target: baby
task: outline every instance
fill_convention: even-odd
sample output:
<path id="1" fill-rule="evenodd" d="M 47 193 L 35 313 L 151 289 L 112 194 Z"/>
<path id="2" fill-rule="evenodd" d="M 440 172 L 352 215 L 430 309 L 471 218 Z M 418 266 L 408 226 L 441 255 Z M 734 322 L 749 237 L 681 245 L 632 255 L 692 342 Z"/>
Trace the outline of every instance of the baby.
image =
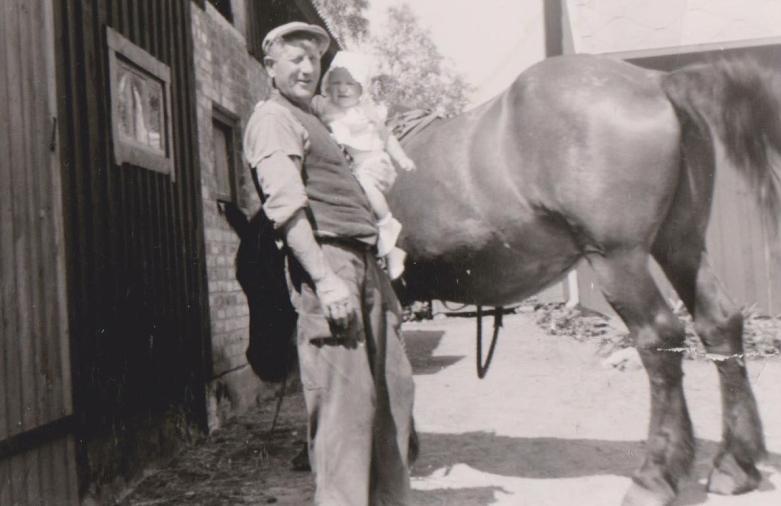
<path id="1" fill-rule="evenodd" d="M 402 226 L 391 214 L 385 195 L 395 181 L 396 173 L 393 162 L 406 171 L 415 170 L 415 164 L 404 152 L 396 138 L 385 127 L 387 112 L 386 108 L 373 102 L 368 94 L 370 74 L 368 61 L 361 54 L 342 51 L 337 54 L 323 79 L 322 87 L 324 95 L 315 97 L 312 103 L 313 110 L 328 126 L 337 142 L 344 146 L 354 163 L 354 173 L 365 192 L 376 217 L 379 234 L 377 248 L 379 257 L 385 257 L 389 276 L 394 280 L 403 273 L 406 253 L 395 245 Z"/>

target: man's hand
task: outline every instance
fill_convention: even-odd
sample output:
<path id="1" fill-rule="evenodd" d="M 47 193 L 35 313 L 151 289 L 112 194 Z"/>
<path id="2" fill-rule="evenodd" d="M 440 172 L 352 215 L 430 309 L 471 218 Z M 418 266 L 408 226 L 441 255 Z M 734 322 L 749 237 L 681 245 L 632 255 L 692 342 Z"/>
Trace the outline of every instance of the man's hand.
<path id="1" fill-rule="evenodd" d="M 325 277 L 315 283 L 315 289 L 323 309 L 325 316 L 334 326 L 335 330 L 345 332 L 349 327 L 350 322 L 355 316 L 357 310 L 350 295 L 349 289 L 346 283 L 333 272 L 329 272 Z"/>
<path id="2" fill-rule="evenodd" d="M 314 236 L 310 225 L 303 210 L 298 210 L 289 221 L 283 225 L 282 229 L 288 247 L 312 280 L 325 317 L 328 319 L 335 334 L 340 334 L 347 331 L 351 320 L 356 314 L 357 310 L 346 282 L 333 272 Z"/>

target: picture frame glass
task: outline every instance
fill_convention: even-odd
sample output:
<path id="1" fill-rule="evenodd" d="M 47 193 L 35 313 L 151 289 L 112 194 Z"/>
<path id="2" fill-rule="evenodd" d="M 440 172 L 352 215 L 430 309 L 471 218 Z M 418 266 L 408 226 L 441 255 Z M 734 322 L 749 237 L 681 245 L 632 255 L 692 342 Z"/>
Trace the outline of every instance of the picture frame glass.
<path id="1" fill-rule="evenodd" d="M 120 58 L 117 62 L 117 105 L 119 132 L 123 141 L 143 146 L 164 156 L 166 151 L 164 92 L 163 83 L 138 69 L 130 63 Z"/>

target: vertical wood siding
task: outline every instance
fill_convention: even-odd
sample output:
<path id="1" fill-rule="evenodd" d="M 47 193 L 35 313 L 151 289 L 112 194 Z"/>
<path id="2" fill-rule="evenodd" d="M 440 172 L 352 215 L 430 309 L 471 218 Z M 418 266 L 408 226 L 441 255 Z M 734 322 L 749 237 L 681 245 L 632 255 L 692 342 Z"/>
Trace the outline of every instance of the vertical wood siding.
<path id="1" fill-rule="evenodd" d="M 61 425 L 72 414 L 69 342 L 65 296 L 65 273 L 61 189 L 57 144 L 52 118 L 57 115 L 54 82 L 54 45 L 51 1 L 8 0 L 0 3 L 0 282 L 2 286 L 0 352 L 0 504 L 77 504 L 73 439 L 66 430 L 50 431 L 49 427 Z"/>
<path id="2" fill-rule="evenodd" d="M 55 2 L 58 41 L 58 68 L 63 161 L 68 282 L 74 362 L 74 396 L 80 436 L 89 441 L 94 435 L 107 435 L 119 455 L 133 453 L 134 429 L 139 425 L 159 423 L 160 417 L 172 411 L 182 411 L 190 422 L 205 424 L 204 371 L 208 369 L 208 299 L 206 295 L 200 177 L 195 140 L 195 105 L 189 0 L 65 0 Z M 166 174 L 128 165 L 118 166 L 113 159 L 106 26 L 112 28 L 170 68 L 175 182 Z M 113 470 L 88 469 L 82 481 Z M 86 461 L 82 454 L 81 468 L 104 465 Z M 117 473 L 127 466 L 117 463 Z"/>
<path id="3" fill-rule="evenodd" d="M 708 236 L 709 255 L 712 263 L 725 284 L 731 297 L 743 305 L 756 305 L 757 309 L 767 314 L 776 315 L 781 314 L 781 245 L 769 238 L 763 224 L 763 218 L 755 203 L 755 195 L 733 170 L 717 172 L 714 204 Z"/>
<path id="4" fill-rule="evenodd" d="M 66 437 L 39 444 L 31 449 L 0 460 L 0 505 L 79 505 L 74 454 L 75 454 L 73 436 Z"/>

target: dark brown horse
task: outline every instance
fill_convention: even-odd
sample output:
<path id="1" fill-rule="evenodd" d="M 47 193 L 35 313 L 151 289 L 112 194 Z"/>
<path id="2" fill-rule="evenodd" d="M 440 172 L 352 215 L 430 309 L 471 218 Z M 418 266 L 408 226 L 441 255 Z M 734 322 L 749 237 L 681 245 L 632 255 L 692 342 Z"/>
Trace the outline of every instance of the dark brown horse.
<path id="1" fill-rule="evenodd" d="M 549 59 L 525 71 L 504 94 L 472 111 L 432 125 L 405 141 L 404 147 L 420 169 L 400 176 L 391 194 L 391 207 L 404 226 L 401 246 L 409 253 L 406 283 L 412 297 L 500 305 L 521 300 L 562 277 L 580 259 L 586 257 L 597 274 L 604 295 L 631 330 L 650 380 L 652 409 L 645 460 L 625 498 L 625 504 L 670 504 L 676 495 L 678 479 L 691 467 L 694 450 L 692 428 L 682 388 L 681 354 L 669 350 L 682 346 L 685 331 L 663 298 L 649 272 L 649 257 L 655 257 L 694 318 L 696 330 L 709 352 L 724 358 L 717 360 L 723 403 L 723 438 L 707 488 L 715 493 L 736 494 L 757 488 L 761 476 L 754 464 L 765 452 L 761 423 L 742 358 L 742 314 L 725 293 L 708 262 L 704 244 L 716 170 L 729 165 L 749 180 L 774 229 L 781 209 L 776 161 L 781 149 L 781 91 L 774 78 L 751 64 L 736 62 L 688 67 L 672 73 L 653 72 L 610 59 L 580 56 Z"/>

